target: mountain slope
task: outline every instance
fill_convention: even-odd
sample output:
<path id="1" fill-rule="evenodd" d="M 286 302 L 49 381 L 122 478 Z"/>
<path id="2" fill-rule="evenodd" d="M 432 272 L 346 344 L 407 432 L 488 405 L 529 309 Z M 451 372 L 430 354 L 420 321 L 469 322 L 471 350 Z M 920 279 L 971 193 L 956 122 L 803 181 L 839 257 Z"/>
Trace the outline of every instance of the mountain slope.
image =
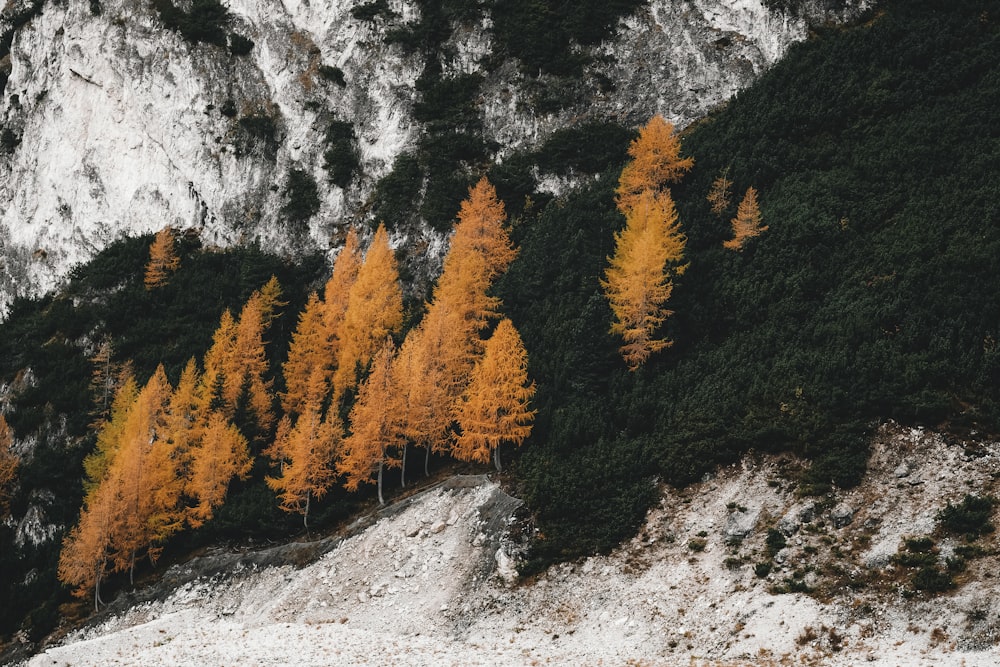
<path id="1" fill-rule="evenodd" d="M 427 86 L 437 81 L 473 81 L 471 110 L 487 159 L 541 139 L 580 118 L 638 123 L 658 111 L 687 123 L 744 86 L 781 56 L 790 43 L 805 37 L 808 22 L 839 15 L 808 3 L 802 17 L 767 8 L 760 0 L 734 2 L 657 0 L 617 28 L 618 12 L 634 10 L 640 3 L 626 2 L 603 18 L 611 23 L 583 36 L 591 40 L 575 61 L 589 62 L 587 77 L 521 72 L 509 55 L 530 56 L 499 52 L 489 29 L 492 3 L 462 12 L 442 1 L 372 3 L 374 14 L 348 0 L 305 3 L 249 0 L 224 4 L 208 0 L 180 17 L 169 0 L 150 3 L 93 0 L 89 5 L 18 1 L 0 14 L 3 95 L 0 115 L 0 307 L 5 311 L 14 295 L 37 295 L 54 287 L 71 268 L 119 238 L 172 226 L 198 229 L 207 243 L 228 245 L 256 240 L 272 251 L 327 250 L 341 245 L 346 226 L 369 216 L 373 187 L 404 151 L 420 150 L 437 112 L 419 111 L 434 96 Z M 288 184 L 294 170 L 307 174 L 319 186 L 314 215 L 290 215 L 286 205 L 301 194 Z M 496 10 L 513 22 L 530 20 L 530 3 L 498 2 Z M 414 220 L 403 242 L 413 249 L 437 237 Z M 332 181 L 324 166 L 332 149 L 336 161 L 348 156 L 347 169 Z M 425 219 L 432 227 L 447 228 L 465 185 L 445 208 L 445 220 Z M 415 266 L 433 265 L 434 259 L 411 249 Z M 539 25 L 574 13 L 559 7 Z M 329 134 L 331 122 L 347 123 L 348 133 Z"/>
<path id="2" fill-rule="evenodd" d="M 775 664 L 874 665 L 996 664 L 1000 607 L 979 577 L 997 566 L 994 535 L 973 542 L 990 555 L 971 559 L 959 590 L 940 597 L 913 589 L 913 569 L 899 564 L 906 536 L 933 535 L 942 559 L 963 547 L 964 539 L 949 535 L 934 516 L 965 493 L 993 491 L 1000 468 L 1000 446 L 993 442 L 946 443 L 939 435 L 888 424 L 877 434 L 870 471 L 856 490 L 815 501 L 796 497 L 786 475 L 798 462 L 769 456 L 750 459 L 684 491 L 667 491 L 646 518 L 641 535 L 610 554 L 552 567 L 536 579 L 510 588 L 502 578 L 513 545 L 499 543 L 516 503 L 485 478 L 457 478 L 415 497 L 308 565 L 238 566 L 222 574 L 203 576 L 156 600 L 107 617 L 33 659 L 29 665 L 88 665 L 261 664 L 528 665 L 532 664 L 765 665 Z M 775 529 L 787 540 L 764 579 L 754 573 L 754 565 L 764 559 Z M 794 578 L 804 581 L 797 592 L 778 592 Z M 199 569 L 197 561 L 176 567 L 177 573 Z"/>

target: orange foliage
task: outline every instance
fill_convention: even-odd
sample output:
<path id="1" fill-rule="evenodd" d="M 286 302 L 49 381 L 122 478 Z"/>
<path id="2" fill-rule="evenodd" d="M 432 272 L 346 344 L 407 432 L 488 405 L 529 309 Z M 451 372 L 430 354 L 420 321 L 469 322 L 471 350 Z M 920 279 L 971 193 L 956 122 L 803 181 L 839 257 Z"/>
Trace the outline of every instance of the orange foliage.
<path id="1" fill-rule="evenodd" d="M 641 193 L 626 218 L 626 227 L 615 235 L 616 249 L 601 283 L 615 316 L 610 332 L 623 337 L 625 345 L 620 348 L 627 365 L 634 371 L 650 354 L 670 345 L 670 341 L 653 338 L 654 331 L 671 312 L 664 307 L 674 289 L 669 271 L 673 266 L 678 274 L 685 268 L 677 265 L 682 260 L 686 239 L 680 232 L 674 203 L 668 192 L 657 195 L 648 190 Z"/>
<path id="2" fill-rule="evenodd" d="M 154 561 L 158 551 L 157 545 L 183 526 L 179 506 L 182 487 L 166 435 L 167 430 L 165 421 L 171 388 L 161 365 L 133 403 L 121 434 L 121 445 L 111 465 L 111 479 L 121 479 L 120 493 L 121 513 L 117 530 L 112 537 L 114 570 L 120 571 L 131 568 L 138 553 L 145 548 Z"/>
<path id="3" fill-rule="evenodd" d="M 718 216 L 723 215 L 726 210 L 730 207 L 732 195 L 731 190 L 732 182 L 723 174 L 716 178 L 711 187 L 706 199 L 710 203 L 712 213 Z"/>
<path id="4" fill-rule="evenodd" d="M 725 248 L 733 250 L 741 250 L 748 239 L 755 237 L 767 230 L 768 226 L 762 224 L 762 218 L 757 199 L 757 190 L 751 186 L 747 190 L 738 208 L 737 215 L 731 222 L 734 238 L 723 243 Z"/>
<path id="5" fill-rule="evenodd" d="M 292 427 L 290 418 L 286 415 L 279 424 L 275 442 L 267 454 L 281 462 L 280 476 L 266 478 L 267 485 L 279 495 L 281 510 L 302 513 L 304 526 L 308 527 L 308 515 L 312 498 L 321 498 L 329 489 L 335 479 L 334 455 L 342 434 L 340 425 L 323 418 L 320 401 L 315 399 L 308 402 Z"/>
<path id="6" fill-rule="evenodd" d="M 411 330 L 407 336 L 393 365 L 393 376 L 400 400 L 399 413 L 402 435 L 419 446 L 438 452 L 447 450 L 447 429 L 452 420 L 453 399 L 449 392 L 441 357 L 435 355 L 429 341 L 442 339 L 438 332 L 428 334 L 426 326 L 440 320 L 425 321 L 421 326 Z"/>
<path id="7" fill-rule="evenodd" d="M 325 315 L 325 306 L 316 293 L 312 292 L 300 316 L 290 344 L 288 358 L 282 367 L 286 390 L 281 396 L 282 406 L 286 415 L 297 415 L 302 414 L 307 404 L 322 400 L 328 389 L 326 385 L 328 364 L 330 363 L 330 352 L 324 319 Z M 313 380 L 317 374 L 323 382 L 318 383 Z"/>
<path id="8" fill-rule="evenodd" d="M 458 411 L 458 422 L 462 433 L 456 438 L 452 453 L 456 458 L 466 461 L 488 462 L 492 453 L 497 470 L 501 470 L 498 447 L 506 441 L 519 446 L 530 433 L 535 412 L 527 407 L 535 391 L 535 385 L 527 380 L 527 354 L 519 334 L 511 321 L 505 317 L 499 323 L 490 339 L 486 341 L 484 354 L 472 371 L 470 383 Z"/>
<path id="9" fill-rule="evenodd" d="M 95 610 L 100 602 L 100 584 L 108 570 L 113 535 L 116 531 L 120 502 L 118 484 L 110 483 L 102 485 L 87 497 L 78 523 L 64 538 L 57 571 L 58 580 L 74 587 L 74 595 L 84 597 L 93 589 Z"/>
<path id="10" fill-rule="evenodd" d="M 369 363 L 378 347 L 388 334 L 398 330 L 402 324 L 402 298 L 397 263 L 384 225 L 380 223 L 356 279 L 350 289 L 342 327 L 340 331 L 336 369 L 333 378 L 334 403 L 338 401 L 345 391 L 356 386 L 358 367 L 363 367 Z"/>
<path id="11" fill-rule="evenodd" d="M 249 404 L 259 428 L 263 431 L 269 430 L 274 418 L 272 406 L 271 381 L 264 379 L 268 371 L 268 363 L 265 351 L 264 330 L 270 317 L 268 304 L 265 303 L 261 294 L 258 290 L 252 294 L 242 310 L 237 327 L 235 346 L 239 365 L 234 374 L 240 379 L 240 385 L 230 390 L 227 381 L 227 398 L 231 397 L 233 407 L 242 391 L 248 392 Z"/>
<path id="12" fill-rule="evenodd" d="M 221 317 L 219 326 L 213 335 L 213 342 L 204 359 L 203 391 L 209 402 L 231 420 L 241 397 L 247 396 L 249 405 L 261 430 L 266 431 L 273 422 L 271 382 L 264 379 L 268 370 L 264 337 L 265 328 L 273 319 L 275 307 L 282 305 L 277 301 L 281 293 L 274 277 L 266 285 L 252 294 L 242 309 L 239 319 L 235 320 L 228 308 Z"/>
<path id="13" fill-rule="evenodd" d="M 616 191 L 618 198 L 618 207 L 624 213 L 634 206 L 640 194 L 646 190 L 659 190 L 669 183 L 676 183 L 693 167 L 694 161 L 692 157 L 682 158 L 680 154 L 681 144 L 672 124 L 668 122 L 660 115 L 656 115 L 639 131 L 639 135 L 629 146 L 628 153 L 632 159 L 622 171 Z"/>
<path id="14" fill-rule="evenodd" d="M 350 291 L 357 279 L 363 260 L 356 231 L 352 228 L 348 233 L 345 243 L 335 261 L 331 277 L 325 285 L 323 299 L 325 306 L 324 319 L 331 352 L 331 365 L 336 358 L 337 343 L 340 337 L 340 331 L 348 305 Z"/>
<path id="15" fill-rule="evenodd" d="M 136 390 L 134 381 L 129 379 L 116 396 L 111 419 L 102 429 L 98 438 L 98 449 L 85 462 L 89 485 L 79 523 L 65 538 L 58 572 L 61 580 L 77 587 L 76 594 L 83 595 L 93 585 L 95 592 L 95 605 L 99 600 L 99 582 L 108 569 L 119 571 L 133 568 L 137 557 L 144 551 L 154 561 L 161 548 L 160 544 L 183 526 L 180 499 L 183 484 L 174 447 L 168 437 L 167 418 L 171 388 L 161 365 L 142 390 Z"/>
<path id="16" fill-rule="evenodd" d="M 139 394 L 139 388 L 130 370 L 122 378 L 118 389 L 112 402 L 110 418 L 101 425 L 98 431 L 95 450 L 84 459 L 84 468 L 85 472 L 84 489 L 88 496 L 106 479 L 110 466 L 121 446 L 125 425 L 132 407 Z"/>
<path id="17" fill-rule="evenodd" d="M 390 457 L 390 451 L 402 443 L 402 429 L 399 421 L 400 411 L 400 397 L 394 382 L 392 364 L 395 349 L 391 339 L 386 339 L 382 348 L 374 358 L 369 376 L 359 388 L 358 395 L 349 417 L 351 433 L 343 442 L 336 465 L 337 472 L 345 477 L 344 487 L 351 491 L 356 490 L 361 483 L 371 483 L 371 474 L 377 470 L 379 486 L 379 502 L 384 504 L 381 491 L 381 475 L 384 465 L 395 466 L 400 464 L 398 459 Z"/>
<path id="18" fill-rule="evenodd" d="M 175 236 L 172 228 L 166 227 L 156 234 L 150 248 L 150 256 L 145 271 L 144 283 L 147 290 L 151 290 L 166 284 L 170 274 L 177 270 L 179 263 L 175 248 Z"/>
<path id="19" fill-rule="evenodd" d="M 15 478 L 19 459 L 11 450 L 13 440 L 9 426 L 4 416 L 0 413 L 0 518 L 4 517 L 7 513 L 10 494 L 10 488 Z"/>
<path id="20" fill-rule="evenodd" d="M 234 477 L 246 478 L 251 468 L 252 461 L 249 455 L 247 442 L 236 427 L 227 421 L 221 413 L 213 412 L 208 417 L 201 439 L 192 449 L 191 474 L 185 491 L 198 503 L 188 511 L 187 520 L 194 527 L 198 527 L 213 516 L 214 509 L 221 505 L 227 493 L 229 484 Z"/>

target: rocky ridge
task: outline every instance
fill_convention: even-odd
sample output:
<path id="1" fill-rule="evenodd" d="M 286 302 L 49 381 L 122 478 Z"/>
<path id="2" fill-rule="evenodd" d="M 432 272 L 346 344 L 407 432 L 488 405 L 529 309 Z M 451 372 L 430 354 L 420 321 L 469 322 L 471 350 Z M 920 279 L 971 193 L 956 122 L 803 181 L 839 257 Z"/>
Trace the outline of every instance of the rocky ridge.
<path id="1" fill-rule="evenodd" d="M 0 150 L 0 312 L 18 295 L 35 295 L 54 288 L 70 269 L 121 236 L 157 230 L 167 225 L 198 230 L 207 244 L 259 243 L 278 252 L 338 248 L 347 225 L 364 218 L 375 181 L 390 170 L 397 155 L 413 145 L 423 129 L 413 118 L 414 83 L 422 68 L 421 58 L 384 43 L 387 24 L 358 20 L 351 15 L 352 0 L 291 1 L 237 0 L 228 3 L 233 29 L 255 42 L 250 54 L 236 57 L 218 46 L 189 43 L 164 26 L 153 6 L 113 0 L 98 2 L 100 14 L 80 3 L 49 3 L 21 27 L 15 21 L 35 6 L 26 0 L 13 0 L 0 15 L 0 30 L 13 30 L 10 52 L 0 67 L 9 78 L 3 91 L 0 124 L 13 144 Z M 616 39 L 593 49 L 599 57 L 583 79 L 567 91 L 561 111 L 537 113 L 529 91 L 546 80 L 526 78 L 510 60 L 488 71 L 479 103 L 485 138 L 498 143 L 498 159 L 514 148 L 537 144 L 554 130 L 586 120 L 611 120 L 634 125 L 658 111 L 683 126 L 733 94 L 783 55 L 791 43 L 804 39 L 811 24 L 851 17 L 872 2 L 802 2 L 802 12 L 793 15 L 762 0 L 656 0 L 621 24 Z M 362 174 L 344 189 L 329 183 L 323 171 L 324 131 L 330 118 L 351 122 L 357 137 Z M 480 24 L 454 26 L 445 75 L 482 71 L 491 47 L 488 17 Z M 292 169 L 310 173 L 319 185 L 320 209 L 304 230 L 290 229 L 282 213 L 284 184 Z M 396 236 L 394 244 L 420 248 L 432 265 L 442 235 L 424 226 Z M 419 16 L 419 6 L 403 0 L 390 0 L 396 27 Z M 264 117 L 272 122 L 270 138 L 247 130 Z M 341 70 L 344 87 L 319 75 L 323 66 Z"/>

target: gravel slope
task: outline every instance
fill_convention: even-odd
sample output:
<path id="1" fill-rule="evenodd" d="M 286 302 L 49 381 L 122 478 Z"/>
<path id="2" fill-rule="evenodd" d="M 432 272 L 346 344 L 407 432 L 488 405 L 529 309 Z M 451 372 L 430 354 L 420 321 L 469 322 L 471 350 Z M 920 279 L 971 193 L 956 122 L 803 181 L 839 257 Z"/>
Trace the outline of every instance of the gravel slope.
<path id="1" fill-rule="evenodd" d="M 877 434 L 867 478 L 862 487 L 827 498 L 797 498 L 786 479 L 801 463 L 787 457 L 751 458 L 683 491 L 665 490 L 661 504 L 650 512 L 644 531 L 614 553 L 557 566 L 531 582 L 509 585 L 500 574 L 509 564 L 503 530 L 517 503 L 486 478 L 465 478 L 426 492 L 340 543 L 307 567 L 251 565 L 186 583 L 162 601 L 146 602 L 97 626 L 79 631 L 31 660 L 30 665 L 644 665 L 946 665 L 989 666 L 1000 664 L 1000 604 L 995 600 L 996 540 L 991 535 L 977 541 L 980 552 L 956 578 L 957 588 L 936 596 L 913 590 L 912 571 L 892 562 L 905 536 L 933 534 L 937 511 L 968 493 L 993 494 L 1000 472 L 1000 446 L 996 443 L 950 443 L 938 435 L 889 424 Z M 753 565 L 768 560 L 765 542 L 769 527 L 780 530 L 787 539 L 765 579 L 756 575 Z M 962 541 L 934 533 L 940 560 L 953 553 Z M 812 593 L 777 593 L 791 581 Z"/>

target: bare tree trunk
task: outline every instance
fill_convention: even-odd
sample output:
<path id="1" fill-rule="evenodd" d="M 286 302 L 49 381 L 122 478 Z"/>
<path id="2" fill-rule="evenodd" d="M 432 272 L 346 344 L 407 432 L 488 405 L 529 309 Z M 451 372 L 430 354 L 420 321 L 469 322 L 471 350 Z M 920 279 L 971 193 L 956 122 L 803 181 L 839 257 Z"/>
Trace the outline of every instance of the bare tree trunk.
<path id="1" fill-rule="evenodd" d="M 378 497 L 380 505 L 385 505 L 382 491 L 383 471 L 383 462 L 384 461 L 380 460 L 378 470 Z"/>
<path id="2" fill-rule="evenodd" d="M 95 574 L 95 592 L 94 596 L 95 606 L 95 612 L 99 610 L 99 605 L 104 603 L 100 596 L 100 591 L 101 571 L 103 568 L 103 562 L 97 566 Z"/>
<path id="3" fill-rule="evenodd" d="M 405 488 L 406 459 L 407 455 L 408 443 L 404 443 L 404 446 L 402 454 L 401 475 L 401 487 Z"/>
<path id="4" fill-rule="evenodd" d="M 502 473 L 502 468 L 500 460 L 499 449 L 498 445 L 494 450 L 493 455 L 494 463 L 497 471 Z"/>
<path id="5" fill-rule="evenodd" d="M 429 477 L 429 459 L 431 452 L 431 448 L 430 444 L 426 444 L 425 467 L 425 477 Z"/>
<path id="6" fill-rule="evenodd" d="M 136 557 L 135 559 L 136 553 L 133 549 L 131 554 L 130 563 L 130 586 L 134 587 L 134 572 Z"/>
<path id="7" fill-rule="evenodd" d="M 308 531 L 308 515 L 310 507 L 311 493 L 307 492 L 306 498 L 305 509 L 303 516 L 303 522 L 305 530 Z"/>

